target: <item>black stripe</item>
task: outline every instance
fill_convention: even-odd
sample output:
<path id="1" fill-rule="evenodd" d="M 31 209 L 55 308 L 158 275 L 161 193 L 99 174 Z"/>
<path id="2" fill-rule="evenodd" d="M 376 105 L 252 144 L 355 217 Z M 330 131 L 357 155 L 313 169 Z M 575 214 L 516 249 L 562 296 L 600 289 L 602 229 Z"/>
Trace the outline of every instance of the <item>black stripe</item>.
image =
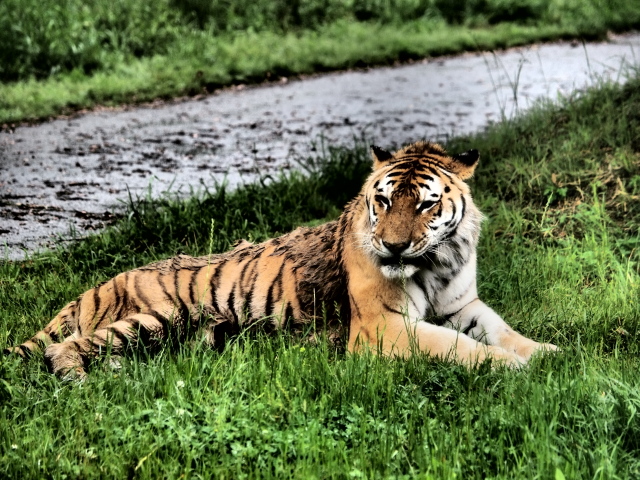
<path id="1" fill-rule="evenodd" d="M 387 310 L 393 313 L 397 314 L 402 315 L 402 312 L 392 308 L 388 305 L 385 303 L 383 303 L 383 307 Z"/>
<path id="2" fill-rule="evenodd" d="M 425 166 L 426 170 L 430 171 L 433 175 L 438 176 L 439 176 L 439 172 L 435 169 L 429 165 L 427 165 Z"/>
<path id="3" fill-rule="evenodd" d="M 102 313 L 97 319 L 96 326 L 100 325 L 101 324 L 108 313 L 109 311 L 109 305 L 106 305 L 103 312 Z M 114 282 L 114 279 L 113 279 L 108 282 L 109 283 Z M 100 287 L 108 285 L 106 284 L 104 284 Z M 96 310 L 96 315 L 98 312 L 98 310 Z"/>
<path id="4" fill-rule="evenodd" d="M 247 316 L 248 320 L 252 318 L 252 303 L 255 286 L 258 277 L 257 266 L 257 262 L 252 272 L 252 276 L 250 286 L 248 291 L 246 295 L 245 304 L 245 313 L 248 312 Z"/>
<path id="5" fill-rule="evenodd" d="M 145 344 L 149 343 L 150 337 L 150 333 L 148 329 L 141 325 L 141 323 L 138 319 L 133 318 L 129 319 L 130 324 L 130 328 L 137 334 L 137 338 L 140 343 Z"/>
<path id="6" fill-rule="evenodd" d="M 212 298 L 212 305 L 216 313 L 220 313 L 220 310 L 218 300 L 218 296 L 219 282 L 222 271 L 222 267 L 226 264 L 227 260 L 225 259 L 216 265 L 216 269 L 210 279 L 210 286 Z"/>
<path id="7" fill-rule="evenodd" d="M 175 301 L 174 296 L 168 291 L 164 281 L 165 275 L 161 275 L 157 277 L 158 282 L 163 293 L 165 297 L 171 304 L 175 305 Z"/>
<path id="8" fill-rule="evenodd" d="M 97 318 L 99 311 L 101 303 L 101 299 L 99 293 L 101 286 L 102 285 L 98 285 L 100 286 L 94 287 L 93 295 L 94 307 L 94 320 Z"/>
<path id="9" fill-rule="evenodd" d="M 427 289 L 423 279 L 420 275 L 415 275 L 412 279 L 417 286 L 423 293 L 426 298 L 427 293 Z"/>
<path id="10" fill-rule="evenodd" d="M 124 290 L 122 296 L 122 308 L 128 309 L 129 303 L 130 303 L 128 289 L 128 284 L 130 273 L 125 271 L 124 276 L 125 276 L 124 281 Z"/>
<path id="11" fill-rule="evenodd" d="M 454 313 L 443 315 L 432 317 L 428 319 L 430 323 L 440 326 L 444 325 L 447 322 L 458 312 L 454 312 Z"/>
<path id="12" fill-rule="evenodd" d="M 128 336 L 120 331 L 114 328 L 107 328 L 108 331 L 112 333 L 113 337 L 117 338 L 122 344 L 124 348 L 125 347 L 128 346 L 132 339 Z M 92 337 L 92 342 L 95 346 L 96 343 L 95 340 L 96 336 Z M 105 346 L 108 340 L 108 337 L 106 337 L 105 340 Z M 112 339 L 111 343 L 113 346 L 113 341 Z"/>
<path id="13" fill-rule="evenodd" d="M 338 230 L 339 234 L 339 238 L 344 237 L 348 224 L 346 217 L 345 215 L 344 218 L 341 218 L 340 221 Z"/>
<path id="14" fill-rule="evenodd" d="M 475 328 L 476 327 L 478 323 L 477 318 L 475 315 L 471 320 L 469 324 L 462 333 L 466 335 L 468 335 L 471 329 Z"/>
<path id="15" fill-rule="evenodd" d="M 60 337 L 57 331 L 52 330 L 51 333 L 43 332 L 44 333 L 49 336 L 49 337 L 53 342 L 57 343 L 60 341 Z M 60 328 L 57 330 L 61 330 L 61 326 Z"/>
<path id="16" fill-rule="evenodd" d="M 74 326 L 77 331 L 78 336 L 82 336 L 82 326 L 81 322 L 82 314 L 81 305 L 84 293 L 83 295 L 80 295 L 76 301 L 77 307 L 77 314 L 75 318 L 75 321 Z"/>
<path id="17" fill-rule="evenodd" d="M 148 297 L 144 294 L 142 289 L 139 283 L 140 276 L 139 274 L 135 276 L 133 281 L 134 285 L 134 290 L 137 296 L 147 309 L 151 310 L 152 308 L 151 302 L 149 301 Z"/>
<path id="18" fill-rule="evenodd" d="M 174 279 L 175 299 L 179 304 L 179 309 L 181 313 L 188 311 L 186 304 L 183 300 L 180 295 L 179 286 L 179 276 L 180 270 L 175 270 L 174 273 Z"/>
<path id="19" fill-rule="evenodd" d="M 196 281 L 195 280 L 196 277 L 199 273 L 203 267 L 199 267 L 193 271 L 191 275 L 189 289 L 189 296 L 190 302 L 192 306 L 195 306 L 197 303 L 195 288 Z"/>
<path id="20" fill-rule="evenodd" d="M 452 208 L 452 217 L 449 223 L 456 219 L 455 218 L 455 217 L 457 210 L 455 203 L 453 200 L 450 200 L 450 201 Z"/>
<path id="21" fill-rule="evenodd" d="M 452 206 L 452 210 L 453 210 L 451 218 L 447 221 L 442 224 L 443 226 L 448 227 L 454 222 L 457 209 L 456 208 L 455 203 L 453 200 L 449 199 L 450 202 Z M 452 227 L 453 230 L 456 230 L 459 222 Z"/>
<path id="22" fill-rule="evenodd" d="M 426 174 L 418 173 L 416 172 L 414 175 L 419 178 L 430 181 L 434 181 L 434 178 L 431 176 Z"/>
<path id="23" fill-rule="evenodd" d="M 459 265 L 464 263 L 465 259 L 460 250 L 461 250 L 461 246 L 460 245 L 457 241 L 453 240 L 453 241 L 449 242 L 449 246 L 452 251 L 453 251 L 454 257 L 454 261 Z"/>
<path id="24" fill-rule="evenodd" d="M 123 298 L 120 293 L 118 287 L 118 283 L 116 280 L 117 277 L 113 279 L 115 300 L 113 310 L 113 317 L 112 321 L 116 321 L 119 319 L 122 308 L 124 304 L 123 302 Z"/>
<path id="25" fill-rule="evenodd" d="M 18 347 L 22 352 L 25 357 L 28 357 L 34 353 L 28 348 L 23 345 L 19 345 Z"/>
<path id="26" fill-rule="evenodd" d="M 244 297 L 244 290 L 243 285 L 245 280 L 245 276 L 247 271 L 252 264 L 254 259 L 249 259 L 242 268 L 239 278 L 239 291 L 240 297 Z"/>
<path id="27" fill-rule="evenodd" d="M 458 229 L 460 225 L 460 222 L 459 222 L 449 229 L 443 238 L 443 241 L 448 240 L 450 240 L 455 237 Z"/>
<path id="28" fill-rule="evenodd" d="M 454 312 L 436 317 L 430 319 L 432 323 L 436 323 L 437 325 L 441 325 L 445 323 L 462 311 L 465 308 L 473 302 L 479 298 L 476 298 L 458 310 Z"/>
<path id="29" fill-rule="evenodd" d="M 231 291 L 227 300 L 227 306 L 228 310 L 232 315 L 234 319 L 234 323 L 237 324 L 238 322 L 238 316 L 235 310 L 235 288 L 236 286 L 235 283 L 232 287 Z"/>
<path id="30" fill-rule="evenodd" d="M 265 306 L 265 315 L 267 316 L 272 315 L 273 306 L 274 302 L 279 300 L 281 298 L 274 299 L 274 288 L 277 283 L 282 293 L 282 277 L 285 264 L 284 261 L 281 265 L 277 275 L 276 276 L 269 287 L 267 294 Z"/>
<path id="31" fill-rule="evenodd" d="M 355 309 L 356 316 L 359 318 L 360 318 L 360 311 L 356 301 L 350 291 L 348 294 L 350 300 L 350 304 L 352 304 Z"/>

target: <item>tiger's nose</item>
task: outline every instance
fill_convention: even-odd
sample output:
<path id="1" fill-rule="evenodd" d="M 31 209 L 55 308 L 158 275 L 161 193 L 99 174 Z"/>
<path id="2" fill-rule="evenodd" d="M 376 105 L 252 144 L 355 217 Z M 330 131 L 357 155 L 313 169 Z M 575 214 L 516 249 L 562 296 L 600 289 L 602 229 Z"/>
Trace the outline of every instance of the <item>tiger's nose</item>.
<path id="1" fill-rule="evenodd" d="M 386 241 L 382 240 L 382 243 L 386 248 L 389 252 L 396 256 L 399 256 L 409 247 L 410 243 L 409 241 L 405 242 L 397 243 L 384 242 Z"/>

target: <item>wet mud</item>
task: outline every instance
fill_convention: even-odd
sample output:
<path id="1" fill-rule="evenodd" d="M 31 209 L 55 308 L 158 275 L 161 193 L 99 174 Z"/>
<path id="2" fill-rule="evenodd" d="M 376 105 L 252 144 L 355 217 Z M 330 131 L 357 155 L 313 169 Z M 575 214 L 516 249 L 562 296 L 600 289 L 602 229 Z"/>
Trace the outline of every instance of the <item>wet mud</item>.
<path id="1" fill-rule="evenodd" d="M 203 98 L 114 111 L 104 110 L 34 126 L 23 126 L 0 134 L 0 258 L 21 259 L 28 253 L 101 229 L 115 219 L 130 197 L 158 196 L 167 191 L 186 195 L 225 180 L 231 186 L 255 180 L 258 175 L 275 174 L 295 168 L 297 159 L 317 153 L 325 145 L 353 145 L 354 139 L 364 137 L 386 148 L 421 139 L 444 141 L 450 136 L 473 132 L 527 109 L 538 99 L 569 95 L 603 79 L 624 82 L 624 70 L 637 63 L 636 55 L 640 55 L 640 34 L 614 36 L 605 43 L 566 43 L 539 45 L 496 53 L 483 53 L 432 59 L 410 65 L 330 74 L 289 82 L 248 88 L 236 87 Z"/>

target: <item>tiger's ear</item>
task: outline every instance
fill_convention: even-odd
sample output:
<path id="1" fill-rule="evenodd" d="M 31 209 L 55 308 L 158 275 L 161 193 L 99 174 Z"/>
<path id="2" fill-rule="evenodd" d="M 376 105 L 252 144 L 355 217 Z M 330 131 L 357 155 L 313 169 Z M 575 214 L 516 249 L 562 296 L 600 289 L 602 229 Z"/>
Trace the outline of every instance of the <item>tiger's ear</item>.
<path id="1" fill-rule="evenodd" d="M 393 158 L 393 155 L 389 152 L 375 145 L 370 145 L 373 162 L 373 170 L 376 170 L 384 165 Z"/>
<path id="2" fill-rule="evenodd" d="M 462 153 L 454 155 L 450 158 L 453 160 L 450 165 L 450 170 L 457 175 L 463 180 L 470 178 L 474 172 L 479 160 L 479 153 L 475 148 Z"/>

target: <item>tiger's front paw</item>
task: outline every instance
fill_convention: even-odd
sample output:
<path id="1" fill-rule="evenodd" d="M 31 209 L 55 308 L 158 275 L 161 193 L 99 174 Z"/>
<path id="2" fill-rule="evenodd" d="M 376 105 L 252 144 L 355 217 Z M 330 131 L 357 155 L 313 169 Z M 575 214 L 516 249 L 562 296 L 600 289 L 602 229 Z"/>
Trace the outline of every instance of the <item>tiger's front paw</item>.
<path id="1" fill-rule="evenodd" d="M 499 347 L 489 347 L 490 351 L 487 356 L 491 359 L 493 364 L 506 366 L 510 368 L 517 369 L 521 368 L 526 365 L 528 359 L 522 356 Z"/>
<path id="2" fill-rule="evenodd" d="M 549 343 L 540 343 L 531 341 L 531 343 L 527 345 L 516 350 L 518 354 L 528 360 L 535 354 L 539 352 L 539 353 L 544 354 L 559 351 L 559 349 L 556 345 Z"/>
<path id="3" fill-rule="evenodd" d="M 500 347 L 494 346 L 483 345 L 469 356 L 460 360 L 472 367 L 491 359 L 492 366 L 504 366 L 515 369 L 521 368 L 527 363 L 527 359 L 513 352 Z"/>

